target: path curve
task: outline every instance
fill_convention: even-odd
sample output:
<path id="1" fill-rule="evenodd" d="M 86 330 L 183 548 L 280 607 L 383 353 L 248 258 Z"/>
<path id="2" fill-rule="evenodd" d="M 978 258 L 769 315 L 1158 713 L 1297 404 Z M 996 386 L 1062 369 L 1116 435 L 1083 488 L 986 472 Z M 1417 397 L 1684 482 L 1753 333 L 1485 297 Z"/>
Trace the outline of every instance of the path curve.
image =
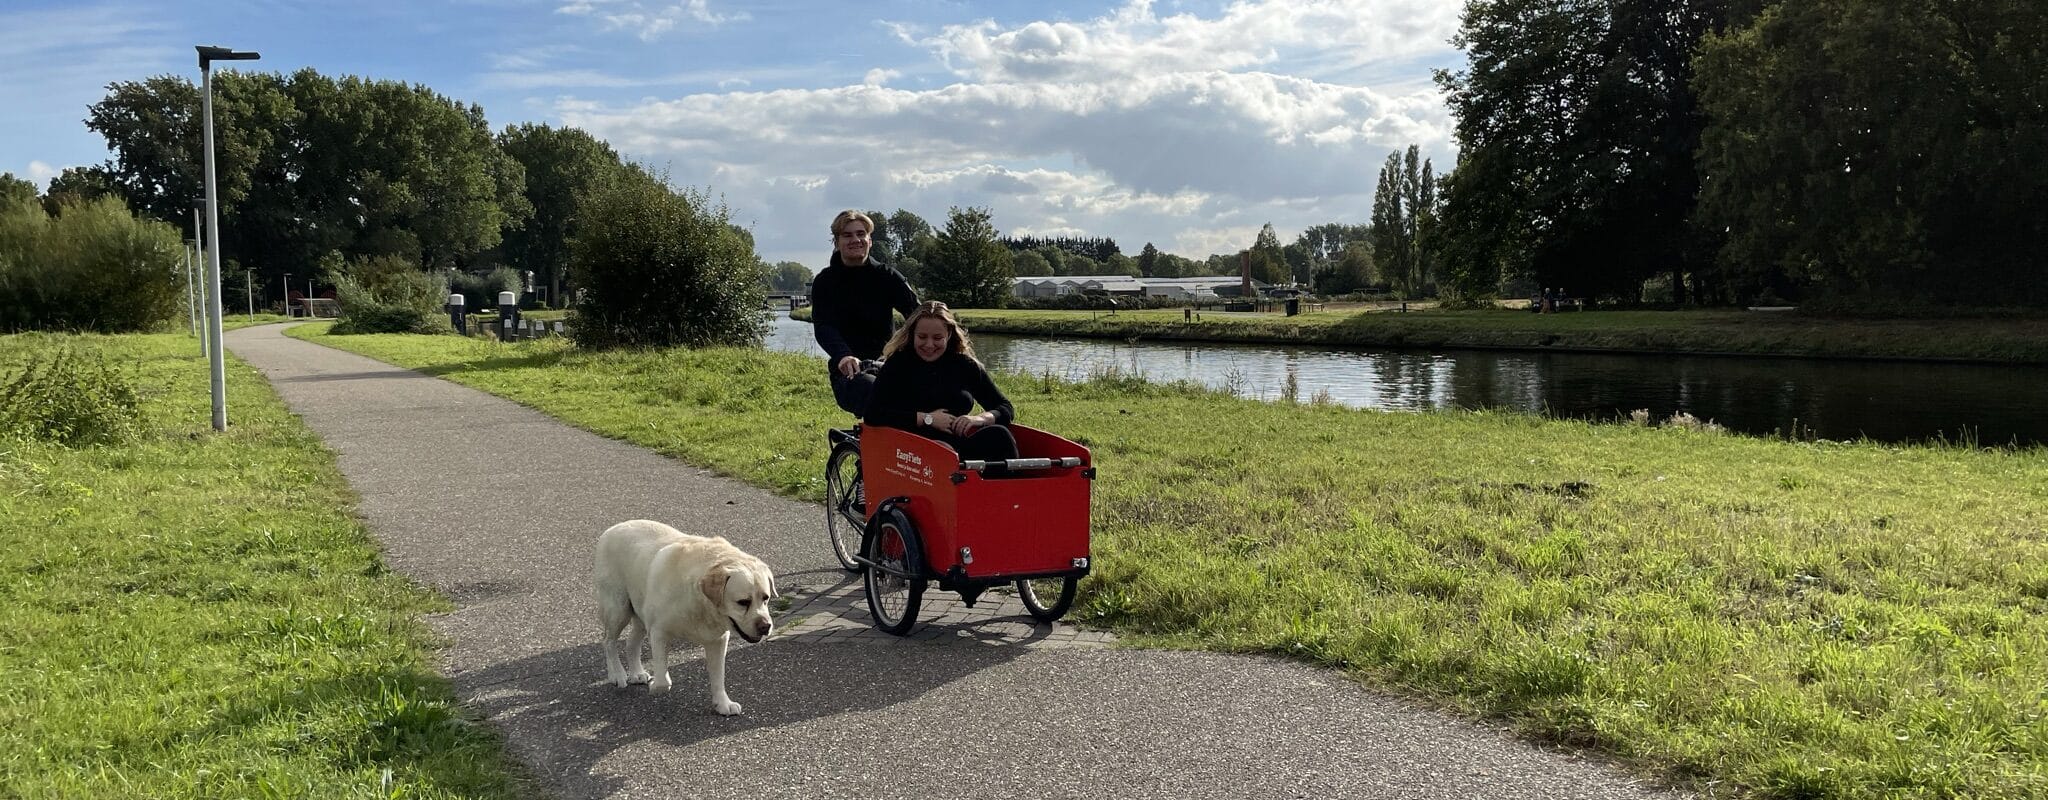
<path id="1" fill-rule="evenodd" d="M 964 796 L 1130 800 L 1158 798 L 1679 798 L 1594 760 L 1539 748 L 1503 733 L 1360 687 L 1338 674 L 1276 659 L 1112 648 L 1101 632 L 1028 625 L 1014 599 L 972 610 L 941 599 L 913 637 L 901 640 L 872 632 L 855 584 L 836 567 L 822 534 L 822 510 L 577 428 L 486 393 L 283 335 L 281 324 L 230 331 L 229 350 L 264 373 L 289 405 L 333 450 L 391 567 L 451 596 L 458 609 L 431 619 L 449 641 L 442 663 L 461 699 L 504 732 L 510 749 L 562 798 L 922 798 Z M 605 684 L 589 590 L 590 545 L 606 526 L 630 518 L 660 519 L 689 531 L 723 535 L 769 562 L 792 603 L 778 636 L 731 654 L 729 688 L 746 713 L 726 719 L 709 710 L 700 655 L 686 650 L 671 669 L 677 689 L 661 697 Z"/>

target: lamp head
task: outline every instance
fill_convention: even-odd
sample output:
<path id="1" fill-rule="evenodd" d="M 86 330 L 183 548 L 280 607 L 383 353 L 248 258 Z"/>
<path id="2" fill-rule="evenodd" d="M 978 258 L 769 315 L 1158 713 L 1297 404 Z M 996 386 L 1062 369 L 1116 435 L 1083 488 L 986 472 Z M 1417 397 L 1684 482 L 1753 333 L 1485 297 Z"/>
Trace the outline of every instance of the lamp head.
<path id="1" fill-rule="evenodd" d="M 224 60 L 255 60 L 260 58 L 260 53 L 253 51 L 239 51 L 217 46 L 196 46 L 200 66 L 202 70 L 209 69 L 211 61 Z"/>

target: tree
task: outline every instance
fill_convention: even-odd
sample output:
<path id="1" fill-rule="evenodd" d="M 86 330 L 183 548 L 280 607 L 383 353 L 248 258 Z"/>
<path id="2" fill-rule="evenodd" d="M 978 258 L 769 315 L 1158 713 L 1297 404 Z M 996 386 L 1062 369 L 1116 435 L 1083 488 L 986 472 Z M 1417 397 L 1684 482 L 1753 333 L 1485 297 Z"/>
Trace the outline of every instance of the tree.
<path id="1" fill-rule="evenodd" d="M 699 194 L 676 194 L 658 180 L 620 180 L 591 194 L 582 233 L 571 244 L 571 267 L 583 289 L 573 307 L 573 336 L 579 346 L 593 348 L 734 345 L 758 345 L 765 330 L 761 311 L 767 291 L 759 278 L 757 256 L 729 222 L 729 211 Z"/>
<path id="2" fill-rule="evenodd" d="M 956 307 L 975 308 L 1002 308 L 1012 295 L 1014 273 L 1011 252 L 1000 243 L 988 209 L 975 207 L 966 208 L 952 207 L 944 230 L 939 235 L 923 271 L 923 286 L 928 296 Z"/>
<path id="3" fill-rule="evenodd" d="M 559 305 L 568 279 L 567 271 L 569 242 L 578 234 L 584 215 L 583 202 L 593 192 L 620 178 L 625 168 L 618 154 L 607 144 L 579 129 L 526 123 L 507 127 L 496 139 L 505 155 L 520 165 L 525 176 L 522 195 L 533 210 L 531 219 L 524 224 L 508 226 L 504 234 L 503 249 L 508 261 L 518 269 L 534 272 L 536 282 L 551 287 L 547 298 Z"/>
<path id="4" fill-rule="evenodd" d="M 779 292 L 801 292 L 811 281 L 814 275 L 809 268 L 799 262 L 791 261 L 782 261 L 772 265 L 769 271 L 771 288 Z"/>
<path id="5" fill-rule="evenodd" d="M 1371 222 L 1373 258 L 1384 276 L 1405 296 L 1413 296 L 1415 284 L 1412 268 L 1410 240 L 1406 233 L 1408 214 L 1405 208 L 1400 176 L 1401 160 L 1397 151 L 1389 155 L 1379 174 L 1372 211 Z"/>
<path id="6" fill-rule="evenodd" d="M 1576 293 L 1633 295 L 1648 275 L 1668 271 L 1680 276 L 1707 261 L 1690 225 L 1699 187 L 1694 155 L 1705 120 L 1695 103 L 1690 58 L 1704 36 L 1725 23 L 1733 0 L 1469 0 L 1455 43 L 1469 51 L 1469 70 L 1437 73 L 1455 120 L 1461 158 L 1443 216 L 1460 219 L 1448 229 L 1482 239 L 1463 243 L 1445 236 L 1443 246 L 1468 258 L 1487 258 L 1492 264 L 1458 266 L 1460 284 L 1496 267 L 1552 285 L 1571 285 Z M 1413 267 L 1380 260 L 1389 273 Z"/>
<path id="7" fill-rule="evenodd" d="M 1373 263 L 1370 244 L 1360 241 L 1347 245 L 1336 259 L 1330 261 L 1316 273 L 1315 285 L 1319 293 L 1326 295 L 1346 294 L 1361 291 L 1373 284 Z"/>
<path id="8" fill-rule="evenodd" d="M 1726 36 L 1710 37 L 1700 51 L 1696 84 L 1711 125 L 1703 132 L 1699 161 L 1705 180 L 1698 214 L 1705 228 L 1727 236 L 1718 265 L 1728 281 L 1721 298 L 1744 303 L 1764 293 L 1844 296 L 1886 304 L 1899 299 L 2037 304 L 2048 300 L 2035 248 L 2048 234 L 2048 170 L 2039 157 L 2048 141 L 2048 6 L 2024 0 L 1937 3 L 1926 0 L 1819 1 L 1777 4 Z"/>
<path id="9" fill-rule="evenodd" d="M 305 69 L 287 78 L 271 73 L 218 72 L 214 80 L 214 106 L 223 249 L 274 278 L 281 273 L 311 274 L 323 254 L 337 250 L 348 256 L 396 254 L 437 267 L 469 265 L 500 243 L 502 230 L 531 214 L 522 192 L 523 169 L 499 150 L 478 107 L 453 101 L 420 86 L 355 78 L 335 80 Z M 87 126 L 105 137 L 113 154 L 104 171 L 135 211 L 186 229 L 202 192 L 198 90 L 184 77 L 162 76 L 111 85 L 108 95 L 89 110 Z"/>
<path id="10" fill-rule="evenodd" d="M 1013 272 L 1018 277 L 1043 277 L 1053 275 L 1052 267 L 1038 251 L 1023 251 L 1013 254 Z"/>
<path id="11" fill-rule="evenodd" d="M 334 80 L 307 68 L 293 75 L 286 88 L 303 119 L 301 140 L 311 153 L 300 166 L 301 205 L 310 223 L 347 254 L 412 256 L 429 269 L 466 266 L 475 256 L 500 244 L 503 229 L 530 216 L 533 209 L 522 195 L 524 168 L 499 149 L 479 107 L 451 100 L 421 86 L 351 77 Z"/>
<path id="12" fill-rule="evenodd" d="M 10 172 L 0 173 L 0 210 L 37 203 L 39 199 L 39 194 L 34 183 L 16 176 Z"/>
<path id="13" fill-rule="evenodd" d="M 1146 277 L 1154 277 L 1160 255 L 1160 251 L 1150 242 L 1146 242 L 1137 261 L 1140 275 Z"/>
<path id="14" fill-rule="evenodd" d="M 44 197 L 45 211 L 55 216 L 63 206 L 87 203 L 103 197 L 121 197 L 119 187 L 103 167 L 69 167 L 53 178 Z"/>
<path id="15" fill-rule="evenodd" d="M 1271 223 L 1265 223 L 1256 236 L 1252 247 L 1240 254 L 1248 265 L 1250 278 L 1270 284 L 1284 284 L 1290 282 L 1291 274 L 1286 262 L 1283 248 Z"/>
<path id="16" fill-rule="evenodd" d="M 899 241 L 893 235 L 888 224 L 889 215 L 879 210 L 864 211 L 872 223 L 870 234 L 870 255 L 883 262 L 893 264 L 898 260 Z"/>

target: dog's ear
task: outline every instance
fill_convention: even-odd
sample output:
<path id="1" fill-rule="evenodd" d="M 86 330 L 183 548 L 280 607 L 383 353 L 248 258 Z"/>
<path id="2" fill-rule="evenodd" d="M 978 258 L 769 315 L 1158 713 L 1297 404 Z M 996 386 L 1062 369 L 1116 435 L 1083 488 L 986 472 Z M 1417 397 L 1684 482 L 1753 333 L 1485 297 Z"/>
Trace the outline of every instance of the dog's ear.
<path id="1" fill-rule="evenodd" d="M 763 562 L 757 562 L 756 579 L 765 589 L 769 599 L 781 597 L 776 586 L 772 570 Z"/>
<path id="2" fill-rule="evenodd" d="M 706 572 L 700 583 L 700 588 L 703 594 L 715 605 L 722 604 L 724 600 L 726 585 L 731 575 L 730 564 L 721 563 L 714 566 Z"/>

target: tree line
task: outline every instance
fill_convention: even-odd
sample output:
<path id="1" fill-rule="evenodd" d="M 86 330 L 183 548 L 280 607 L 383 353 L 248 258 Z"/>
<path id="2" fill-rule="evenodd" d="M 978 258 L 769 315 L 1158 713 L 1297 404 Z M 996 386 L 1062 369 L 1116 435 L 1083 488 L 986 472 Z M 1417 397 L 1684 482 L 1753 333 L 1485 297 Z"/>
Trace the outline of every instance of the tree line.
<path id="1" fill-rule="evenodd" d="M 2030 246 L 2048 232 L 2048 169 L 2039 157 L 2048 135 L 2048 4 L 2019 0 L 1468 0 L 1456 42 L 1470 54 L 1469 68 L 1437 74 L 1457 123 L 1460 164 L 1441 184 L 1442 206 L 1433 239 L 1447 293 L 1485 297 L 1513 279 L 1568 286 L 1574 294 L 1683 303 L 1742 304 L 1788 300 L 1849 307 L 1895 307 L 1903 303 L 1994 305 L 2048 302 L 2048 282 Z"/>
<path id="2" fill-rule="evenodd" d="M 621 180 L 649 180 L 645 170 L 624 161 L 609 145 L 578 129 L 522 124 L 492 132 L 481 107 L 446 97 L 420 85 L 355 77 L 332 78 L 309 69 L 288 75 L 223 71 L 214 77 L 214 113 L 223 254 L 258 273 L 260 286 L 273 286 L 286 274 L 302 279 L 327 274 L 338 264 L 393 257 L 428 270 L 458 274 L 509 268 L 560 298 L 567 275 L 568 243 L 583 219 L 580 199 Z M 85 125 L 105 138 L 112 157 L 102 165 L 68 169 L 53 179 L 46 193 L 52 209 L 65 198 L 117 197 L 138 215 L 162 221 L 192 237 L 193 209 L 203 201 L 199 92 L 190 79 L 168 75 L 111 84 L 106 96 L 89 108 Z"/>

